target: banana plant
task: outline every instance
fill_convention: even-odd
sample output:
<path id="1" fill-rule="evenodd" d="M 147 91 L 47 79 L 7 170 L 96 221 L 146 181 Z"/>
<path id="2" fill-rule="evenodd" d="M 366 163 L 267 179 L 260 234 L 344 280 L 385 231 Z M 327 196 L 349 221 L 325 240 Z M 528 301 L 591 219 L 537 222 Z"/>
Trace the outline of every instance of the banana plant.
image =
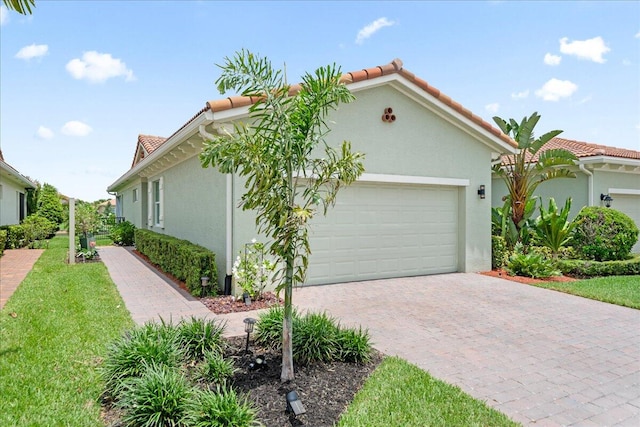
<path id="1" fill-rule="evenodd" d="M 511 118 L 508 122 L 496 116 L 492 119 L 499 126 L 503 133 L 510 136 L 517 144 L 518 148 L 515 154 L 503 156 L 503 161 L 499 164 L 494 165 L 493 172 L 503 179 L 508 190 L 508 199 L 511 203 L 512 208 L 511 213 L 513 221 L 520 235 L 521 228 L 525 226 L 528 203 L 539 184 L 545 181 L 557 178 L 575 178 L 575 173 L 567 167 L 574 165 L 577 158 L 573 153 L 564 149 L 553 149 L 543 150 L 544 146 L 553 138 L 560 134 L 562 130 L 555 130 L 548 132 L 537 138 L 534 138 L 534 129 L 540 118 L 539 113 L 535 112 L 529 117 L 524 117 L 520 123 Z"/>
<path id="2" fill-rule="evenodd" d="M 566 246 L 571 240 L 571 234 L 575 224 L 568 220 L 572 199 L 567 199 L 563 208 L 559 211 L 554 198 L 550 198 L 549 202 L 549 206 L 546 210 L 541 203 L 540 210 L 540 216 L 536 219 L 535 232 L 541 244 L 547 247 L 551 250 L 553 258 L 557 259 L 558 253 L 562 247 Z"/>
<path id="3" fill-rule="evenodd" d="M 492 234 L 500 236 L 504 238 L 508 249 L 511 251 L 517 242 L 521 242 L 525 247 L 528 246 L 531 238 L 531 229 L 534 222 L 531 217 L 535 211 L 537 201 L 537 197 L 533 197 L 528 200 L 525 207 L 523 217 L 518 224 L 514 224 L 512 213 L 512 204 L 508 196 L 502 207 L 493 207 L 491 211 L 492 219 Z"/>

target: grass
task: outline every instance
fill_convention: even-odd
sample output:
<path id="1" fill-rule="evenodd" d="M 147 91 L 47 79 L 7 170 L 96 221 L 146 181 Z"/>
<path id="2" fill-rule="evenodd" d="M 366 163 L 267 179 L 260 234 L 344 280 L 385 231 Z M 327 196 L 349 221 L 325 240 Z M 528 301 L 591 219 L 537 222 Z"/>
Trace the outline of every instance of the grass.
<path id="1" fill-rule="evenodd" d="M 397 357 L 387 357 L 369 378 L 340 419 L 338 427 L 376 427 L 399 426 L 410 427 L 433 426 L 514 426 L 518 425 L 503 414 L 464 393 L 461 389 L 436 379 L 417 367 Z"/>
<path id="2" fill-rule="evenodd" d="M 591 299 L 637 309 L 640 309 L 640 276 L 637 275 L 633 276 L 615 276 L 601 277 L 571 282 L 550 282 L 535 284 L 536 286 L 559 291 Z"/>
<path id="3" fill-rule="evenodd" d="M 28 275 L 0 313 L 0 425 L 17 427 L 38 425 L 101 426 L 99 397 L 105 388 L 98 370 L 107 351 L 107 346 L 134 324 L 103 263 L 66 264 L 68 237 L 60 236 L 54 238 Z M 435 379 L 420 369 L 393 356 L 386 359 L 365 384 L 338 424 L 343 427 L 369 426 L 482 425 L 500 426 L 516 425 L 504 415 L 462 392 L 459 388 Z"/>
<path id="4" fill-rule="evenodd" d="M 97 369 L 107 345 L 134 324 L 103 263 L 66 264 L 68 236 L 59 236 L 52 239 L 47 250 L 43 254 L 0 313 L 0 425 L 7 426 L 62 425 L 85 426 L 101 426 L 99 397 L 103 389 Z"/>

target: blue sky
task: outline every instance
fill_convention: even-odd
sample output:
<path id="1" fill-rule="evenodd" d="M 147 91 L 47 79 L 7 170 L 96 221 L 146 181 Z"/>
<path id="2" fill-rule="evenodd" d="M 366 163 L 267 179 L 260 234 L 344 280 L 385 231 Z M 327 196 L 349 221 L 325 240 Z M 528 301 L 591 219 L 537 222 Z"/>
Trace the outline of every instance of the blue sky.
<path id="1" fill-rule="evenodd" d="M 541 115 L 537 133 L 562 128 L 564 138 L 640 150 L 640 2 L 500 1 L 430 2 L 347 2 L 71 1 L 36 0 L 35 14 L 27 18 L 1 7 L 0 48 L 0 145 L 6 161 L 28 177 L 55 185 L 62 194 L 88 201 L 109 197 L 105 188 L 130 168 L 139 133 L 168 137 L 210 101 L 221 97 L 213 84 L 220 72 L 215 65 L 242 48 L 267 56 L 275 65 L 286 64 L 289 81 L 296 83 L 304 72 L 335 62 L 346 72 L 386 64 L 399 57 L 404 67 L 493 124 L 492 116 L 519 119 L 537 110 Z"/>

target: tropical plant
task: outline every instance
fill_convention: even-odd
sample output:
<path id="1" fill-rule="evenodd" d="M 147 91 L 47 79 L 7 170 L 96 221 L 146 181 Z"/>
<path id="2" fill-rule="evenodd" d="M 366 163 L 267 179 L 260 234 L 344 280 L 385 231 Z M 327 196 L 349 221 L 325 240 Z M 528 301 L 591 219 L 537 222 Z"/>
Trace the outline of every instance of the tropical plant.
<path id="1" fill-rule="evenodd" d="M 353 96 L 341 80 L 340 68 L 334 65 L 318 68 L 314 74 L 306 73 L 300 85 L 294 88 L 289 86 L 282 71 L 274 69 L 269 60 L 243 50 L 231 58 L 225 58 L 225 64 L 221 66 L 222 74 L 216 82 L 221 93 L 231 90 L 237 91 L 255 101 L 249 108 L 250 121 L 235 124 L 232 131 L 223 132 L 206 143 L 200 157 L 203 167 L 215 166 L 223 173 L 237 173 L 246 180 L 246 192 L 242 195 L 240 204 L 243 209 L 255 211 L 257 230 L 272 240 L 268 250 L 280 267 L 276 272 L 274 280 L 277 292 L 284 291 L 283 347 L 281 381 L 294 380 L 292 348 L 292 291 L 295 284 L 304 283 L 310 250 L 308 235 L 309 222 L 320 208 L 325 214 L 333 203 L 340 188 L 355 181 L 364 171 L 362 154 L 352 152 L 350 142 L 344 141 L 338 150 L 323 141 L 329 130 L 326 120 L 327 115 L 341 103 L 353 101 Z"/>
<path id="2" fill-rule="evenodd" d="M 35 8 L 35 0 L 2 0 L 4 5 L 7 9 L 12 10 L 24 15 L 32 15 L 32 9 Z"/>
<path id="3" fill-rule="evenodd" d="M 132 246 L 135 242 L 135 232 L 136 228 L 134 224 L 128 221 L 124 221 L 114 225 L 111 229 L 110 236 L 111 240 L 117 245 L 128 246 Z"/>
<path id="4" fill-rule="evenodd" d="M 513 275 L 524 276 L 534 278 L 544 278 L 561 275 L 560 271 L 555 268 L 551 260 L 546 259 L 543 255 L 533 252 L 529 253 L 525 253 L 521 251 L 516 251 L 510 257 L 505 269 L 509 275 Z"/>
<path id="5" fill-rule="evenodd" d="M 584 259 L 589 259 L 599 261 L 623 260 L 628 258 L 632 248 L 638 240 L 639 229 L 632 219 L 622 212 L 610 208 L 595 206 L 582 208 L 574 220 L 575 228 L 573 236 L 574 240 L 574 246 Z"/>
<path id="6" fill-rule="evenodd" d="M 536 220 L 534 230 L 536 234 L 538 243 L 550 249 L 553 259 L 557 259 L 559 250 L 570 242 L 572 238 L 571 234 L 575 224 L 568 220 L 572 199 L 568 197 L 562 210 L 559 211 L 554 198 L 550 198 L 548 210 L 545 210 L 541 204 L 540 209 L 540 215 Z"/>
<path id="7" fill-rule="evenodd" d="M 100 223 L 99 214 L 93 205 L 83 202 L 79 202 L 75 207 L 75 225 L 76 233 L 80 234 L 86 238 L 97 230 Z"/>
<path id="8" fill-rule="evenodd" d="M 525 226 L 528 203 L 539 184 L 545 181 L 557 178 L 566 177 L 575 178 L 575 173 L 566 167 L 574 165 L 577 159 L 574 154 L 564 149 L 553 149 L 543 150 L 544 146 L 553 138 L 560 134 L 562 130 L 555 130 L 548 132 L 537 138 L 534 138 L 534 129 L 540 118 L 539 113 L 535 112 L 529 117 L 524 117 L 520 123 L 510 118 L 508 122 L 497 116 L 493 118 L 504 134 L 509 135 L 517 144 L 516 153 L 503 156 L 503 161 L 493 166 L 493 171 L 504 180 L 508 191 L 506 199 L 511 205 L 511 214 L 513 222 L 518 232 Z"/>

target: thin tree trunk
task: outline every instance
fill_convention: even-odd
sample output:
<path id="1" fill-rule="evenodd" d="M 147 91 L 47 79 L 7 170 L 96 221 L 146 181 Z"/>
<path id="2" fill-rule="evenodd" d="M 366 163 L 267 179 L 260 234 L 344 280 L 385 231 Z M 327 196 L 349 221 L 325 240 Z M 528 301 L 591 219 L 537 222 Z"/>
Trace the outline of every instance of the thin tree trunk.
<path id="1" fill-rule="evenodd" d="M 286 260 L 285 294 L 284 299 L 283 333 L 282 340 L 283 344 L 282 349 L 282 361 L 281 382 L 290 381 L 294 379 L 294 373 L 292 349 L 292 299 L 293 277 L 293 272 L 294 268 L 293 263 L 293 258 L 290 254 Z"/>

